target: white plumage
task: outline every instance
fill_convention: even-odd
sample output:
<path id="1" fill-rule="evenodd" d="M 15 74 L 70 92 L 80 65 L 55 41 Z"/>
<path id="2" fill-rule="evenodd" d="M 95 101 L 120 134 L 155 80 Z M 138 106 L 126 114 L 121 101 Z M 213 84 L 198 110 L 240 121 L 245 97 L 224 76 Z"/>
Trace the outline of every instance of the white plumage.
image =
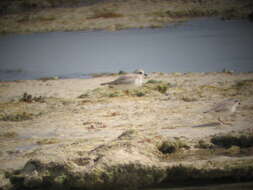
<path id="1" fill-rule="evenodd" d="M 144 75 L 145 75 L 143 70 L 142 69 L 138 69 L 133 73 L 124 75 L 119 77 L 113 81 L 105 83 L 100 84 L 103 85 L 110 85 L 108 86 L 118 88 L 125 89 L 134 88 L 142 86 L 143 84 Z"/>

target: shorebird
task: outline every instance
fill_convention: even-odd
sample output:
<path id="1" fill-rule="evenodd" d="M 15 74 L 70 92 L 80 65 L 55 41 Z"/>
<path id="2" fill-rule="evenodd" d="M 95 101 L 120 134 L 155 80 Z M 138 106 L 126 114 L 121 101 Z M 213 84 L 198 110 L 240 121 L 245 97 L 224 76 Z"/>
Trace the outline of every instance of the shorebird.
<path id="1" fill-rule="evenodd" d="M 139 87 L 143 85 L 143 77 L 148 75 L 143 73 L 145 72 L 141 69 L 138 69 L 134 71 L 134 73 L 124 75 L 119 77 L 113 81 L 105 83 L 100 84 L 103 85 L 110 85 L 108 86 L 113 87 L 121 89 L 126 89 L 135 88 Z"/>
<path id="2" fill-rule="evenodd" d="M 230 124 L 232 123 L 228 123 L 224 122 L 221 118 L 221 115 L 220 114 L 224 114 L 228 116 L 233 115 L 236 111 L 237 107 L 240 105 L 240 101 L 237 99 L 229 99 L 224 101 L 223 101 L 213 106 L 212 108 L 208 110 L 203 112 L 204 113 L 218 113 L 219 115 L 218 120 L 219 121 L 223 124 Z"/>

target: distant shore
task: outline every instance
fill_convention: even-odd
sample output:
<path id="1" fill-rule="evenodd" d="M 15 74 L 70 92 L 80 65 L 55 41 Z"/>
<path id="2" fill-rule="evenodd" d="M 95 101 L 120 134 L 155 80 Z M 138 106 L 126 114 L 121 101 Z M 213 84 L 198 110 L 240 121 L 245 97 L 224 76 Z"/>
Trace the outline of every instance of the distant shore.
<path id="1" fill-rule="evenodd" d="M 5 1 L 0 4 L 1 8 L 0 25 L 0 34 L 19 33 L 49 32 L 54 31 L 70 31 L 93 30 L 102 30 L 115 31 L 128 28 L 163 27 L 170 23 L 182 22 L 190 18 L 212 16 L 217 16 L 224 20 L 237 19 L 248 19 L 252 13 L 253 2 L 249 0 L 241 1 L 217 0 L 201 0 L 197 1 L 191 0 L 174 0 L 170 1 L 156 0 L 137 0 L 117 1 L 112 0 L 106 1 L 83 1 L 61 1 L 61 3 L 50 4 L 50 1 L 24 1 Z"/>

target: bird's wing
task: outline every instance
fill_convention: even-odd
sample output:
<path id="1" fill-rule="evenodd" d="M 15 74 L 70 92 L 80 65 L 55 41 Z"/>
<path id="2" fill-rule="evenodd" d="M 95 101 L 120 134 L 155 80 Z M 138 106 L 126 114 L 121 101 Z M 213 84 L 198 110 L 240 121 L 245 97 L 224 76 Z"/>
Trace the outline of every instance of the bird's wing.
<path id="1" fill-rule="evenodd" d="M 217 104 L 213 106 L 213 107 L 203 113 L 213 112 L 211 111 L 217 112 L 224 111 L 226 106 L 226 103 L 224 102 Z"/>
<path id="2" fill-rule="evenodd" d="M 124 76 L 121 76 L 115 80 L 111 82 L 107 83 L 110 84 L 115 84 L 113 85 L 122 84 L 129 84 L 133 83 L 136 78 L 136 76 L 132 75 L 128 75 Z"/>
<path id="3" fill-rule="evenodd" d="M 221 103 L 215 106 L 213 109 L 215 112 L 218 112 L 226 110 L 226 103 L 222 102 L 224 103 Z"/>

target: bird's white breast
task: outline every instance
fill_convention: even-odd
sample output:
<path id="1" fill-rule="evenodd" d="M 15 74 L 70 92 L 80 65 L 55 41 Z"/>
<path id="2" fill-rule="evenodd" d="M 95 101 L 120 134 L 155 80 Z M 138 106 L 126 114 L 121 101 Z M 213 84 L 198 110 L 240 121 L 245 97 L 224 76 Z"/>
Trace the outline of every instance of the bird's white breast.
<path id="1" fill-rule="evenodd" d="M 231 108 L 230 112 L 231 111 L 233 114 L 235 112 L 238 105 L 239 104 L 234 104 Z"/>

